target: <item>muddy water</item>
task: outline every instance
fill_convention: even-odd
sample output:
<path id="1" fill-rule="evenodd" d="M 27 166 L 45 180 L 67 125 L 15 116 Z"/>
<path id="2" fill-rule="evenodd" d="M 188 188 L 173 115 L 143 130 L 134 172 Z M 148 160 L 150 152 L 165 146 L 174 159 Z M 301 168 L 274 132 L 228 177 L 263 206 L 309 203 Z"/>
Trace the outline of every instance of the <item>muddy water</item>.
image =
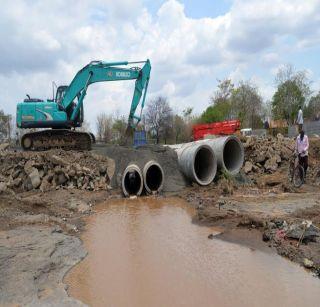
<path id="1" fill-rule="evenodd" d="M 320 281 L 296 265 L 276 255 L 217 239 L 209 240 L 207 237 L 214 229 L 197 226 L 191 223 L 192 210 L 178 199 L 139 199 L 137 200 L 121 200 L 107 203 L 98 208 L 98 213 L 88 218 L 86 230 L 82 237 L 89 255 L 67 275 L 65 281 L 69 286 L 69 294 L 92 306 L 243 306 L 319 306 L 320 298 Z"/>

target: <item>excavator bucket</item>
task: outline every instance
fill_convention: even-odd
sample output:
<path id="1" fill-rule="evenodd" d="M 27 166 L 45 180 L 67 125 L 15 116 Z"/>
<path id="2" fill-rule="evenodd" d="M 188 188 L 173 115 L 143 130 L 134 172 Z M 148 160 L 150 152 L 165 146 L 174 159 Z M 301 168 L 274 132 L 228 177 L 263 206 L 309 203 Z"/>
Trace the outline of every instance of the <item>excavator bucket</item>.
<path id="1" fill-rule="evenodd" d="M 131 125 L 128 125 L 125 133 L 124 139 L 121 145 L 125 146 L 129 146 L 132 145 L 133 141 L 134 127 L 133 129 Z"/>

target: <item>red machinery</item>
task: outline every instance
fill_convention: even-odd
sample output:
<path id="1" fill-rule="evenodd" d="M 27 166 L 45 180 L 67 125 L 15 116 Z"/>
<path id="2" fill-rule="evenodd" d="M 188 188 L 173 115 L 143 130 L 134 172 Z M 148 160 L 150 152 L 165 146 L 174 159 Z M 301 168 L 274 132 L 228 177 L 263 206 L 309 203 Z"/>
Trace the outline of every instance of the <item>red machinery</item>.
<path id="1" fill-rule="evenodd" d="M 194 140 L 196 140 L 203 139 L 205 135 L 226 135 L 235 134 L 239 129 L 240 131 L 240 121 L 238 120 L 228 120 L 226 121 L 218 122 L 207 124 L 198 124 L 193 126 L 193 136 Z"/>

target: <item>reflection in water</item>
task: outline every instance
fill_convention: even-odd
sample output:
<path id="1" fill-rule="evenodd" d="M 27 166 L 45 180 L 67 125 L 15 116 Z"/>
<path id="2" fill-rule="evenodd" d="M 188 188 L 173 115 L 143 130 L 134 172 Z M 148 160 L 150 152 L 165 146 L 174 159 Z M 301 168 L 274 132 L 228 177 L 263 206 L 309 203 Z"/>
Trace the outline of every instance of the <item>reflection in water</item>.
<path id="1" fill-rule="evenodd" d="M 134 200 L 121 200 L 108 202 L 98 208 L 99 213 L 88 218 L 86 230 L 82 237 L 89 255 L 69 273 L 64 282 L 70 285 L 68 293 L 91 306 L 247 306 L 318 306 L 320 299 L 320 281 L 307 273 L 301 268 L 276 255 L 255 251 L 246 247 L 218 240 L 208 240 L 206 236 L 214 230 L 206 227 L 200 227 L 191 223 L 192 210 L 179 199 L 165 199 L 141 198 Z"/>

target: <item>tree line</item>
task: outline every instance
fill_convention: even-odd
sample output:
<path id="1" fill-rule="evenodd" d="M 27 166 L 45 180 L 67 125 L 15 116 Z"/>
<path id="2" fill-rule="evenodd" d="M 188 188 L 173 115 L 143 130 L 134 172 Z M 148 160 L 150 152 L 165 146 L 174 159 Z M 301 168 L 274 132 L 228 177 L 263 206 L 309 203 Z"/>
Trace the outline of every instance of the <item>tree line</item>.
<path id="1" fill-rule="evenodd" d="M 241 121 L 242 127 L 261 128 L 264 122 L 268 117 L 277 120 L 285 120 L 289 126 L 294 124 L 296 120 L 299 107 L 301 106 L 306 120 L 320 120 L 320 91 L 313 94 L 310 88 L 311 82 L 308 78 L 306 71 L 296 71 L 292 65 L 285 65 L 278 70 L 275 79 L 276 90 L 270 101 L 264 101 L 257 86 L 253 82 L 247 81 L 241 81 L 236 85 L 229 79 L 219 80 L 217 89 L 210 99 L 212 104 L 200 115 L 200 121 L 208 123 L 211 122 L 237 118 Z"/>
<path id="2" fill-rule="evenodd" d="M 196 121 L 197 117 L 193 116 L 193 108 L 187 108 L 180 114 L 174 114 L 167 98 L 163 96 L 159 96 L 149 101 L 141 121 L 137 129 L 140 130 L 144 130 L 147 132 L 149 141 L 153 142 L 157 144 L 162 143 L 181 143 L 190 141 L 192 137 L 192 126 Z M 114 116 L 102 113 L 97 116 L 96 121 L 97 139 L 102 142 L 120 144 L 126 139 L 127 119 L 123 116 Z"/>
<path id="3" fill-rule="evenodd" d="M 233 119 L 240 119 L 242 128 L 262 128 L 267 118 L 286 121 L 288 125 L 293 125 L 297 117 L 297 113 L 300 106 L 302 107 L 305 120 L 320 120 L 320 91 L 313 94 L 310 88 L 311 82 L 308 78 L 306 71 L 296 71 L 292 65 L 286 65 L 278 69 L 274 82 L 276 86 L 276 90 L 270 101 L 264 101 L 260 93 L 257 85 L 250 81 L 241 81 L 236 84 L 229 79 L 219 80 L 217 87 L 210 99 L 209 106 L 199 115 L 194 115 L 192 107 L 187 108 L 180 114 L 175 114 L 170 105 L 168 98 L 164 96 L 160 96 L 153 99 L 148 102 L 140 127 L 148 132 L 149 139 L 153 139 L 155 143 L 180 143 L 192 140 L 192 125 L 198 123 L 208 123 Z M 111 115 L 101 114 L 97 118 L 97 123 L 98 139 L 108 142 L 119 142 L 123 137 L 127 123 L 126 118 L 122 117 L 113 118 Z"/>

